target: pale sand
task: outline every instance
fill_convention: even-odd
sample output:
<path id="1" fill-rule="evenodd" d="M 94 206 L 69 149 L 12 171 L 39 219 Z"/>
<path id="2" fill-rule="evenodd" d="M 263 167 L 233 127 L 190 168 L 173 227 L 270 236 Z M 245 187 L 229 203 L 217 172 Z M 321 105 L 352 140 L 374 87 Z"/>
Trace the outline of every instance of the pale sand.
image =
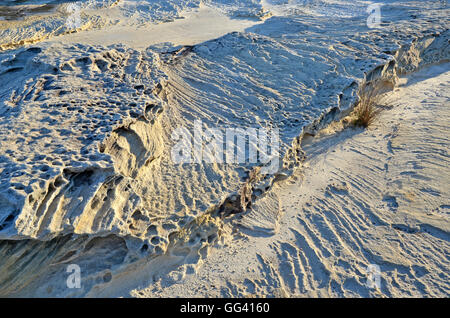
<path id="1" fill-rule="evenodd" d="M 228 246 L 212 249 L 207 258 L 199 262 L 193 274 L 186 274 L 187 265 L 181 266 L 168 277 L 163 277 L 147 288 L 133 291 L 132 295 L 139 297 L 244 297 L 261 296 L 290 297 L 384 297 L 445 297 L 449 295 L 450 167 L 448 124 L 450 119 L 450 63 L 431 67 L 402 80 L 407 83 L 386 96 L 382 103 L 389 106 L 368 130 L 349 128 L 337 133 L 328 127 L 304 146 L 307 155 L 306 168 L 296 173 L 292 180 L 279 183 L 253 206 L 252 210 L 229 224 L 236 229 L 232 241 Z M 366 286 L 368 264 L 377 264 L 381 270 L 381 289 L 371 289 Z"/>
<path id="2" fill-rule="evenodd" d="M 398 75 L 450 58 L 448 9 L 435 2 L 414 2 L 401 3 L 386 1 L 383 28 L 367 29 L 364 1 L 312 1 L 308 8 L 276 6 L 274 17 L 256 25 L 257 10 L 244 0 L 231 4 L 232 17 L 246 17 L 252 20 L 228 20 L 217 12 L 217 26 L 201 14 L 156 27 L 150 18 L 156 14 L 156 19 L 178 17 L 184 6 L 141 10 L 142 16 L 126 16 L 134 11 L 134 1 L 120 1 L 118 5 L 94 12 L 86 25 L 87 32 L 63 35 L 64 15 L 42 21 L 23 30 L 19 28 L 2 32 L 5 48 L 27 39 L 40 44 L 2 53 L 0 64 L 0 98 L 1 104 L 0 147 L 4 152 L 0 159 L 0 296 L 128 296 L 131 290 L 168 287 L 187 274 L 197 273 L 197 266 L 209 261 L 209 251 L 225 243 L 248 249 L 232 232 L 266 237 L 283 231 L 286 227 L 278 208 L 281 196 L 271 191 L 250 210 L 245 203 L 269 190 L 274 180 L 288 176 L 297 168 L 309 171 L 302 163 L 305 133 L 314 133 L 352 109 L 359 85 L 374 78 L 386 77 L 394 83 Z M 209 127 L 278 127 L 281 131 L 281 153 L 283 168 L 277 175 L 258 174 L 255 181 L 248 181 L 253 164 L 227 164 L 175 165 L 171 159 L 171 132 L 182 126 L 192 131 L 193 119 L 200 119 Z M 314 287 L 313 275 L 327 281 L 334 279 L 321 264 L 334 257 L 340 260 L 342 252 L 321 252 L 318 242 L 334 239 L 326 227 L 320 227 L 316 239 L 304 235 L 298 239 L 311 267 L 304 270 L 305 283 L 296 291 L 291 282 L 293 295 L 306 288 L 319 292 L 324 286 Z M 172 44 L 160 44 L 141 50 L 126 45 L 141 46 L 142 25 L 173 35 L 161 38 Z M 220 35 L 233 27 L 239 29 L 248 23 L 254 25 L 243 32 L 235 32 L 176 51 L 172 46 L 180 40 L 181 25 L 191 28 L 186 44 Z M 341 231 L 340 236 L 357 242 L 345 244 L 359 252 L 364 247 L 356 218 L 346 221 L 352 232 Z M 68 264 L 78 264 L 82 270 L 82 289 L 68 289 L 66 283 Z M 383 189 L 384 205 L 400 210 L 402 197 L 386 185 Z M 236 227 L 218 217 L 247 209 L 244 226 Z M 389 218 L 378 222 L 414 232 L 414 227 L 402 219 Z M 114 26 L 117 16 L 123 28 L 112 28 L 127 45 L 112 41 L 105 28 Z M 266 295 L 275 295 L 269 286 L 280 284 L 268 277 Z M 363 253 L 368 262 L 359 265 L 360 273 L 369 261 L 377 263 L 377 258 Z M 441 258 L 442 263 L 448 259 L 448 247 L 444 242 Z M 293 250 L 287 245 L 278 250 L 279 259 L 288 258 L 283 250 Z M 223 291 L 223 295 L 240 295 L 237 288 L 228 287 L 232 292 Z M 382 166 L 384 159 L 377 154 L 369 156 Z M 331 196 L 343 189 L 338 184 L 329 190 Z M 244 186 L 252 189 L 240 197 L 237 192 Z M 150 33 L 145 45 L 158 40 Z M 441 228 L 440 236 L 447 240 L 448 231 Z M 342 17 L 354 9 L 362 14 Z M 426 245 L 418 255 L 429 255 Z M 325 151 L 326 142 L 315 142 Z M 404 276 L 405 267 L 397 271 Z M 353 286 L 352 281 L 341 284 Z"/>
<path id="3" fill-rule="evenodd" d="M 54 42 L 68 44 L 73 43 L 77 43 L 89 45 L 103 45 L 107 46 L 115 44 L 120 44 L 139 49 L 144 49 L 151 45 L 163 43 L 170 43 L 175 46 L 182 45 L 194 45 L 212 39 L 217 38 L 234 31 L 240 32 L 251 26 L 261 22 L 256 20 L 232 19 L 217 9 L 210 6 L 200 5 L 199 9 L 182 12 L 180 12 L 180 18 L 170 22 L 140 26 L 127 25 L 122 23 L 98 30 L 90 30 L 86 32 L 68 34 L 63 37 L 49 40 L 50 43 Z"/>

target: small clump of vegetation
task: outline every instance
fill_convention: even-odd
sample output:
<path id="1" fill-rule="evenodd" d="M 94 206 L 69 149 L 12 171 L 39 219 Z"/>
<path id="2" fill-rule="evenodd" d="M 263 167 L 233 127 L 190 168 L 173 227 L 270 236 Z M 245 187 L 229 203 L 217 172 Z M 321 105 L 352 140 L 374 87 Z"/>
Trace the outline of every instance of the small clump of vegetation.
<path id="1" fill-rule="evenodd" d="M 370 126 L 375 120 L 378 116 L 381 110 L 381 109 L 374 105 L 375 104 L 373 104 L 363 103 L 359 104 L 355 112 L 356 114 L 356 118 L 353 125 L 366 128 Z"/>
<path id="2" fill-rule="evenodd" d="M 362 87 L 359 93 L 360 100 L 354 111 L 354 119 L 353 124 L 356 126 L 367 128 L 373 123 L 380 113 L 381 109 L 378 104 L 378 99 L 380 94 L 379 89 L 380 86 L 375 83 L 371 83 Z"/>

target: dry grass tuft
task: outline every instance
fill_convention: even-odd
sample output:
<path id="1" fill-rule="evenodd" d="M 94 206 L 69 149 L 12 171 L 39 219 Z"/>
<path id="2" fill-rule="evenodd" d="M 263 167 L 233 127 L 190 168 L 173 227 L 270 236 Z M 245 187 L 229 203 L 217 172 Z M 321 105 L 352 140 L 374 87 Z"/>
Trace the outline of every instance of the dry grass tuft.
<path id="1" fill-rule="evenodd" d="M 366 128 L 370 126 L 378 116 L 381 110 L 381 109 L 377 108 L 374 104 L 366 103 L 362 103 L 357 107 L 356 112 L 356 120 L 354 121 L 354 125 Z"/>
<path id="2" fill-rule="evenodd" d="M 377 118 L 381 111 L 377 103 L 380 93 L 380 85 L 377 83 L 373 83 L 363 86 L 359 92 L 360 100 L 354 111 L 354 118 L 353 125 L 366 128 L 370 126 L 375 120 Z"/>

